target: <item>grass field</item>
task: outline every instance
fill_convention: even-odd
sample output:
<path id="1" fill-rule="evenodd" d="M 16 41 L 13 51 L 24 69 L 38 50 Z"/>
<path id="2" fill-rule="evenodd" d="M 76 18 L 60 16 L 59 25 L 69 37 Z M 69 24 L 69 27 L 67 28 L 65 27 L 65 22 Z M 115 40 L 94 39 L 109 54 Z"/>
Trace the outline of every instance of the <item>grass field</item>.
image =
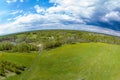
<path id="1" fill-rule="evenodd" d="M 63 46 L 49 51 L 45 51 L 43 54 L 36 57 L 33 64 L 31 65 L 30 69 L 20 76 L 14 76 L 7 79 L 8 80 L 119 80 L 120 78 L 120 46 L 118 45 L 109 44 L 101 43 L 79 43 L 75 44 L 63 45 Z M 26 61 L 29 62 L 30 57 L 29 59 L 23 62 L 26 64 Z M 9 56 L 11 56 L 10 54 Z"/>
<path id="2" fill-rule="evenodd" d="M 8 61 L 14 63 L 18 65 L 24 65 L 29 67 L 31 64 L 31 63 L 35 57 L 36 57 L 37 53 L 34 54 L 30 53 L 13 53 L 1 52 L 0 55 L 0 60 L 3 60 Z"/>
<path id="3" fill-rule="evenodd" d="M 12 53 L 4 52 L 0 52 L 0 62 L 4 61 L 6 61 L 14 65 L 14 64 L 18 66 L 25 66 L 27 71 L 27 68 L 28 70 L 30 66 L 34 60 L 34 57 L 35 59 L 36 55 L 39 55 L 37 53 L 31 54 L 33 53 Z M 8 75 L 5 77 L 1 77 L 0 75 L 0 80 L 4 80 L 9 79 L 10 75 L 12 77 L 14 77 L 14 79 L 11 80 L 17 80 L 15 78 L 20 79 L 16 77 L 21 77 L 19 76 L 23 75 L 24 72 L 23 71 L 21 75 L 17 75 L 15 73 L 11 72 L 10 72 L 6 74 Z M 15 75 L 12 76 L 12 74 L 15 74 Z M 0 65 L 0 69 L 1 71 L 1 67 Z M 1 64 L 2 63 L 0 63 L 0 64 Z"/>

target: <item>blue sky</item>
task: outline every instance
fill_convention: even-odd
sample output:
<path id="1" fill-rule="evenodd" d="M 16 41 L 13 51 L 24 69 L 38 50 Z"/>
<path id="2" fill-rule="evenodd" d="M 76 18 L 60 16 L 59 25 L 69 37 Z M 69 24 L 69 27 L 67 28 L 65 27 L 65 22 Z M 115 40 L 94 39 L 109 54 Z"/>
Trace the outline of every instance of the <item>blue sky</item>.
<path id="1" fill-rule="evenodd" d="M 13 33 L 25 31 L 37 30 L 48 29 L 67 29 L 82 30 L 96 32 L 120 36 L 120 0 L 0 0 L 0 35 L 8 34 Z"/>

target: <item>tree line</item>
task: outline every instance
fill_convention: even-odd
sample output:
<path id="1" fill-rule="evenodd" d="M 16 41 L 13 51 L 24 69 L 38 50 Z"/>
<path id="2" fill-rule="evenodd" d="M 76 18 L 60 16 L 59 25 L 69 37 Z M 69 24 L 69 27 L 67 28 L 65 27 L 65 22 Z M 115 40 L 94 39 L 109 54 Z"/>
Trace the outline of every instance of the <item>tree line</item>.
<path id="1" fill-rule="evenodd" d="M 14 44 L 10 42 L 1 42 L 0 45 L 0 51 L 5 51 L 18 52 L 27 52 L 34 51 L 38 51 L 38 47 L 36 45 L 30 44 L 25 43 L 27 42 L 17 43 L 19 44 Z"/>
<path id="2" fill-rule="evenodd" d="M 79 42 L 100 42 L 114 44 L 118 44 L 119 46 L 120 42 L 120 37 L 113 36 L 102 34 L 95 33 L 89 32 L 80 31 L 68 30 L 44 30 L 40 31 L 35 31 L 22 33 L 16 34 L 14 34 L 3 36 L 0 37 L 0 51 L 7 51 L 20 52 L 24 52 L 39 51 L 41 47 L 37 45 L 42 44 L 42 48 L 45 49 L 49 49 L 53 48 L 58 47 L 64 44 L 73 44 Z"/>

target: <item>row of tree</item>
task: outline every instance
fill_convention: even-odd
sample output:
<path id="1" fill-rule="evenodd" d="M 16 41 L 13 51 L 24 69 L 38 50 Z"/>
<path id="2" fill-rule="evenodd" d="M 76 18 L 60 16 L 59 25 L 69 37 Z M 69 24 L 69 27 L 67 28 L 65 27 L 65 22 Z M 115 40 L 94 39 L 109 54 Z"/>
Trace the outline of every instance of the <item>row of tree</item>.
<path id="1" fill-rule="evenodd" d="M 39 48 L 45 49 L 49 49 L 61 46 L 61 45 L 66 44 L 73 43 L 71 44 L 78 42 L 101 42 L 115 44 L 120 44 L 120 38 L 118 37 L 107 35 L 95 33 L 87 32 L 78 31 L 68 30 L 47 30 L 49 31 L 45 30 L 47 31 L 37 31 L 22 33 L 9 35 L 7 36 L 1 36 L 0 39 L 0 51 L 9 51 L 20 52 L 24 52 L 37 51 L 42 50 Z M 37 45 L 42 44 L 42 47 Z"/>
<path id="2" fill-rule="evenodd" d="M 37 46 L 32 44 L 29 44 L 24 42 L 16 44 L 14 44 L 10 42 L 1 42 L 0 45 L 0 51 L 6 51 L 19 52 L 24 52 L 37 51 L 39 50 Z"/>
<path id="3" fill-rule="evenodd" d="M 40 51 L 45 49 L 46 50 L 50 49 L 61 46 L 63 43 L 64 45 L 64 43 L 56 41 L 49 41 L 51 42 L 46 42 L 40 45 L 40 46 L 36 44 L 37 45 L 33 44 L 32 44 L 24 42 L 14 44 L 10 42 L 1 42 L 0 45 L 0 51 L 4 51 L 15 52 L 29 52 L 36 51 Z"/>
<path id="4" fill-rule="evenodd" d="M 98 42 L 96 41 L 100 42 L 104 42 L 113 43 L 120 44 L 120 38 L 118 37 L 107 35 L 95 33 L 87 32 L 80 31 L 66 30 L 47 30 L 49 31 L 45 30 L 47 31 L 39 31 L 29 32 L 16 34 L 5 36 L 1 36 L 0 38 L 0 42 L 7 41 L 19 43 L 23 42 L 30 43 L 43 43 L 49 41 L 54 41 L 52 40 L 56 41 L 58 40 L 66 42 L 64 41 L 71 41 L 71 40 L 82 42 Z"/>

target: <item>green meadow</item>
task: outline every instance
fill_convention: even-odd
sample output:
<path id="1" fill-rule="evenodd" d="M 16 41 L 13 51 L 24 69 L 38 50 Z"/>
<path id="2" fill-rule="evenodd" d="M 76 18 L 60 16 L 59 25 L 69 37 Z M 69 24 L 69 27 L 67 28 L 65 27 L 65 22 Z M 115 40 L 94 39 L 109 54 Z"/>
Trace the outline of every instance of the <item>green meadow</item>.
<path id="1" fill-rule="evenodd" d="M 0 36 L 0 80 L 120 80 L 120 37 L 108 35 L 89 32 L 80 31 L 68 30 L 42 30 L 40 31 L 36 31 L 28 32 L 13 34 L 2 36 Z"/>
<path id="2" fill-rule="evenodd" d="M 41 54 L 40 54 L 34 59 L 33 63 L 30 67 L 30 69 L 25 71 L 23 75 L 18 77 L 14 76 L 8 78 L 7 80 L 119 80 L 120 78 L 120 46 L 118 45 L 109 44 L 103 43 L 75 43 L 77 44 L 72 44 L 64 45 L 58 48 L 47 51 L 45 51 Z M 30 59 L 24 61 L 25 64 L 30 61 L 31 57 L 26 55 L 25 54 L 25 58 L 26 56 Z M 20 55 L 19 54 L 15 55 L 15 56 L 20 57 Z M 11 56 L 8 53 L 9 58 L 14 56 Z M 18 62 L 19 60 L 21 64 L 21 60 L 19 57 Z M 8 59 L 11 60 L 13 59 Z M 11 55 L 13 55 L 12 53 Z M 23 56 L 22 54 L 21 56 Z"/>

